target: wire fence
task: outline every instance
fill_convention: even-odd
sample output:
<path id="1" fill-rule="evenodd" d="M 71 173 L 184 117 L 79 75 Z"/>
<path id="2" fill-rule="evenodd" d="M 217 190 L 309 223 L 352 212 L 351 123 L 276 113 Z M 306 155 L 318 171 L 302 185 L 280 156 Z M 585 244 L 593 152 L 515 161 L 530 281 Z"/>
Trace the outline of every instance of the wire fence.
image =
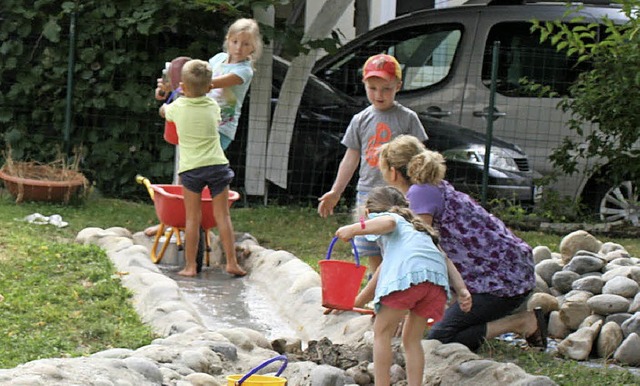
<path id="1" fill-rule="evenodd" d="M 404 84 L 397 96 L 398 101 L 419 113 L 430 139 L 427 146 L 447 154 L 449 169 L 447 178 L 460 189 L 479 197 L 483 176 L 484 148 L 490 95 L 492 46 L 488 45 L 475 56 L 460 51 L 458 45 L 462 40 L 462 33 L 456 26 L 433 33 L 433 29 L 415 30 L 410 38 L 398 36 L 390 40 L 380 40 L 330 68 L 321 69 L 309 78 L 297 114 L 286 166 L 287 184 L 285 189 L 265 179 L 265 196 L 250 196 L 244 182 L 260 169 L 246 163 L 250 149 L 263 149 L 262 153 L 251 159 L 267 163 L 268 136 L 257 140 L 249 134 L 249 97 L 245 101 L 236 138 L 226 152 L 236 176 L 231 188 L 242 193 L 245 200 L 286 203 L 294 202 L 316 205 L 318 197 L 331 188 L 345 150 L 340 141 L 353 115 L 367 106 L 360 70 L 367 57 L 375 53 L 386 52 L 396 56 L 404 66 Z M 562 95 L 583 68 L 550 47 L 541 47 L 537 40 L 519 26 L 506 24 L 493 31 L 488 41 L 502 41 L 498 61 L 493 129 L 495 158 L 489 172 L 489 198 L 503 198 L 530 201 L 534 198 L 533 174 L 547 175 L 554 172 L 549 155 L 568 133 L 565 123 L 570 116 L 556 108 L 560 98 L 538 97 L 522 80 L 543 84 Z M 131 193 L 137 189 L 133 176 L 140 174 L 150 177 L 154 183 L 170 183 L 173 173 L 174 147 L 162 140 L 163 122 L 156 112 L 160 102 L 153 100 L 153 89 L 163 63 L 173 58 L 158 58 L 158 74 L 142 74 L 131 87 L 146 88 L 135 109 L 128 105 L 118 105 L 117 96 L 111 95 L 106 109 L 99 107 L 78 109 L 77 92 L 74 100 L 71 138 L 77 143 L 91 144 L 85 156 L 88 176 L 94 180 L 105 178 L 123 184 L 131 184 Z M 35 146 L 49 146 L 60 143 L 63 134 L 60 119 L 65 108 L 63 92 L 59 91 L 53 97 L 44 93 L 23 96 L 28 103 L 9 105 L 6 98 L 0 99 L 0 109 L 12 111 L 11 119 L 4 123 L 3 147 L 12 142 L 14 130 L 30 134 L 19 140 L 30 141 Z M 271 100 L 263 102 L 273 109 L 278 100 L 288 66 L 286 61 L 276 59 L 273 63 Z M 564 177 L 552 187 L 562 193 L 576 198 L 586 184 L 586 176 Z M 99 68 L 93 69 L 75 71 L 75 87 L 100 89 Z M 125 74 L 131 68 L 124 68 L 109 82 L 114 84 L 132 82 Z M 352 203 L 357 174 L 343 197 Z M 203 51 L 189 56 L 205 59 L 212 55 Z M 3 79 L 2 93 L 12 92 L 12 87 Z M 60 76 L 57 87 L 65 91 L 65 78 Z M 34 40 L 26 48 L 36 50 L 39 43 Z M 127 92 L 127 84 L 112 92 Z M 260 122 L 262 126 L 269 126 L 271 122 Z M 471 131 L 454 131 L 462 127 Z M 255 83 L 250 91 L 258 91 Z M 46 77 L 36 81 L 45 83 Z M 147 111 L 139 111 L 143 104 Z M 118 195 L 123 192 L 107 192 Z"/>

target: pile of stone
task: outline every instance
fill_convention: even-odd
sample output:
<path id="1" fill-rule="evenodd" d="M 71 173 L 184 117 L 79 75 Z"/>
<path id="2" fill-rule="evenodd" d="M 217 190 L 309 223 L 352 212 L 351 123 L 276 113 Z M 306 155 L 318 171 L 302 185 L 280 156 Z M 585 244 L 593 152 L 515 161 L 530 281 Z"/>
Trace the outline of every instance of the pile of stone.
<path id="1" fill-rule="evenodd" d="M 578 230 L 567 235 L 561 240 L 558 253 L 552 253 L 547 246 L 539 246 L 534 248 L 535 267 L 537 282 L 536 292 L 529 301 L 529 310 L 540 305 L 548 316 L 548 336 L 561 341 L 557 344 L 558 353 L 564 357 L 576 360 L 586 360 L 590 358 L 614 359 L 620 363 L 635 366 L 640 365 L 640 259 L 630 255 L 622 245 L 609 242 L 602 242 L 593 235 L 583 230 Z"/>

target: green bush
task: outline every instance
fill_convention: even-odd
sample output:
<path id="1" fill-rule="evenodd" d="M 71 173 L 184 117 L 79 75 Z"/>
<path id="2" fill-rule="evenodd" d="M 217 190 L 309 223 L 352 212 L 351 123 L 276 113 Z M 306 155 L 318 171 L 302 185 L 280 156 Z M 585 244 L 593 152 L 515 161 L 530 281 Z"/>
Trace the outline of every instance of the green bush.
<path id="1" fill-rule="evenodd" d="M 157 112 L 159 104 L 153 97 L 154 88 L 165 62 L 182 55 L 207 59 L 220 50 L 226 26 L 244 9 L 213 13 L 215 1 L 201 2 L 142 0 L 120 1 L 4 0 L 0 6 L 0 120 L 3 134 L 0 138 L 0 148 L 11 147 L 13 159 L 52 162 L 59 147 L 69 154 L 70 149 L 82 149 L 83 157 L 80 168 L 101 192 L 109 196 L 128 197 L 146 194 L 133 181 L 136 174 L 141 173 L 153 180 L 170 181 L 173 170 L 174 147 L 164 142 L 161 134 L 163 127 Z M 75 50 L 73 71 L 71 126 L 66 130 L 67 77 L 71 49 Z"/>

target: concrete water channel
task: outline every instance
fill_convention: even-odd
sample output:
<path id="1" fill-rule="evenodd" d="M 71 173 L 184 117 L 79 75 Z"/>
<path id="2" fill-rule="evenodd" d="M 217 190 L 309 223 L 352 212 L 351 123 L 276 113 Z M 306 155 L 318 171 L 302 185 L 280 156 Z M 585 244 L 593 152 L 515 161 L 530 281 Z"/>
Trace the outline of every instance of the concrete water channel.
<path id="1" fill-rule="evenodd" d="M 261 333 L 269 340 L 285 337 L 296 337 L 296 333 L 289 324 L 276 310 L 271 301 L 262 294 L 257 286 L 252 284 L 249 278 L 234 278 L 218 269 L 206 268 L 195 277 L 186 277 L 175 274 L 182 267 L 173 265 L 159 264 L 159 268 L 169 277 L 175 280 L 187 299 L 196 307 L 206 327 L 212 330 L 224 328 L 243 327 L 252 329 Z"/>

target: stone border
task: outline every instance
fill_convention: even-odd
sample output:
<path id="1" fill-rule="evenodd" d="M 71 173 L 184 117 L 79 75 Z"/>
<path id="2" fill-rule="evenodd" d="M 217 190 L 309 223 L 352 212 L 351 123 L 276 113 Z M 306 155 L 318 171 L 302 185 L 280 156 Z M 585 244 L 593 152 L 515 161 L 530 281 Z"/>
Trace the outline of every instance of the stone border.
<path id="1" fill-rule="evenodd" d="M 148 249 L 141 245 L 136 245 L 130 232 L 124 228 L 98 228 L 86 228 L 77 235 L 76 242 L 96 245 L 104 249 L 116 268 L 124 286 L 132 291 L 134 306 L 144 322 L 149 324 L 161 337 L 136 350 L 116 348 L 80 358 L 59 358 L 36 360 L 10 369 L 0 370 L 0 384 L 37 386 L 64 385 L 134 385 L 138 386 L 155 385 L 227 385 L 226 374 L 243 374 L 267 360 L 279 354 L 260 332 L 244 328 L 221 329 L 212 331 L 205 328 L 197 310 L 186 300 L 174 280 L 168 278 L 150 261 Z M 244 258 L 243 263 L 251 272 L 246 279 L 261 284 L 271 296 L 287 306 L 281 310 L 284 317 L 295 320 L 302 335 L 307 338 L 329 337 L 336 342 L 357 345 L 371 345 L 371 317 L 350 313 L 326 316 L 322 315 L 320 281 L 317 273 L 290 253 L 262 248 L 251 237 L 236 244 Z M 423 341 L 427 366 L 425 380 L 428 384 L 453 385 L 472 381 L 474 385 L 519 384 L 554 385 L 549 378 L 529 375 L 515 365 L 498 363 L 480 358 L 460 344 L 444 345 L 436 341 Z M 290 362 L 283 375 L 291 386 L 332 385 L 336 384 L 353 385 L 359 368 L 370 371 L 366 361 L 348 370 L 308 361 Z M 275 372 L 281 364 L 275 362 L 266 367 L 264 371 Z"/>

